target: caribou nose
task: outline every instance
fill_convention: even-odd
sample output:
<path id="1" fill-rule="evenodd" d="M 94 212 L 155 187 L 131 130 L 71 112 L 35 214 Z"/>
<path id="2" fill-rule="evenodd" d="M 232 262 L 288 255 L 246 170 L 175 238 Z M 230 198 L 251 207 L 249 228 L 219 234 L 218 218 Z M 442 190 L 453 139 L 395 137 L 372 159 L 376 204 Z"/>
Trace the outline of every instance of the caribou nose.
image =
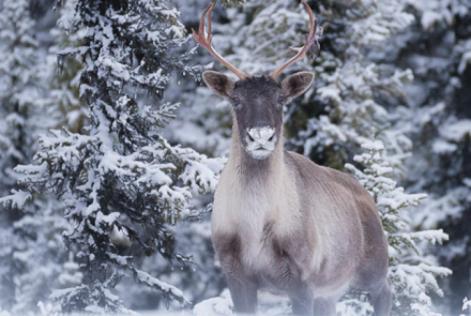
<path id="1" fill-rule="evenodd" d="M 275 129 L 268 127 L 261 127 L 259 128 L 252 128 L 247 130 L 247 137 L 249 141 L 253 143 L 257 143 L 262 146 L 269 143 L 273 142 L 275 137 Z"/>

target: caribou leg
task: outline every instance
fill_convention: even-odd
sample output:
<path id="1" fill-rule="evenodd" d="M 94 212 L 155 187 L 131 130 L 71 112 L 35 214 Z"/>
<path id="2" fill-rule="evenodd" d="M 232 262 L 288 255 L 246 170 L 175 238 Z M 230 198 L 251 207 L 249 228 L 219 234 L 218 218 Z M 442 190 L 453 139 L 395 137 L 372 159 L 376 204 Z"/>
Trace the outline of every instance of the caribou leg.
<path id="1" fill-rule="evenodd" d="M 240 260 L 241 245 L 240 238 L 236 235 L 213 235 L 213 245 L 220 258 L 221 263 L 221 267 L 224 273 L 232 299 L 234 306 L 234 311 L 237 313 L 255 313 L 257 302 L 257 291 L 258 287 L 256 281 L 245 273 Z"/>
<path id="2" fill-rule="evenodd" d="M 320 297 L 314 299 L 314 311 L 313 315 L 316 316 L 335 316 L 336 314 L 336 300 L 331 298 L 320 298 Z"/>
<path id="3" fill-rule="evenodd" d="M 253 314 L 256 312 L 257 302 L 257 285 L 251 281 L 246 278 L 236 277 L 232 275 L 227 275 L 226 273 L 226 278 L 231 296 L 234 306 L 234 312 L 237 314 Z"/>
<path id="4" fill-rule="evenodd" d="M 292 310 L 294 315 L 307 316 L 311 316 L 313 311 L 313 296 L 312 291 L 307 285 L 303 284 L 297 284 L 297 286 L 292 289 L 289 294 L 291 300 L 292 306 Z"/>
<path id="5" fill-rule="evenodd" d="M 390 289 L 389 285 L 386 281 L 380 289 L 380 290 L 375 293 L 370 293 L 371 299 L 374 309 L 374 316 L 389 316 L 391 311 L 392 303 L 392 293 Z"/>

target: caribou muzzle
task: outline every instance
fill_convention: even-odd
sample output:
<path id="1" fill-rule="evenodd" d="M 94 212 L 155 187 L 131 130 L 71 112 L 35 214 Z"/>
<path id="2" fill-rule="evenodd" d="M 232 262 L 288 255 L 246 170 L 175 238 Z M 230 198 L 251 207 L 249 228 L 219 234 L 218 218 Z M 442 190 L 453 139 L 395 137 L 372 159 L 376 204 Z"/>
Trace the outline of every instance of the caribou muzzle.
<path id="1" fill-rule="evenodd" d="M 246 144 L 245 149 L 248 154 L 253 158 L 257 160 L 262 160 L 267 158 L 271 155 L 275 148 L 276 144 L 276 133 L 275 129 L 267 126 L 265 127 L 255 128 L 251 128 L 246 130 L 246 138 L 245 142 Z"/>

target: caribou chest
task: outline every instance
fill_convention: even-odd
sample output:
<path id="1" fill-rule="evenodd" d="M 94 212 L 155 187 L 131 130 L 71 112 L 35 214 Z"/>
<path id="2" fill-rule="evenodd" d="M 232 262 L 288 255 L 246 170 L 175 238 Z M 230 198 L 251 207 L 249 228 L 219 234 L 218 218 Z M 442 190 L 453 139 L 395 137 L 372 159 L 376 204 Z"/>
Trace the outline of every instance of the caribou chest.
<path id="1" fill-rule="evenodd" d="M 271 174 L 265 178 L 255 177 L 249 180 L 236 177 L 229 162 L 222 175 L 216 191 L 212 221 L 213 234 L 236 235 L 240 240 L 240 258 L 243 265 L 255 272 L 265 269 L 275 260 L 274 255 L 273 243 L 290 235 L 292 231 L 299 230 L 302 225 L 299 200 L 293 179 L 284 168 L 279 168 L 277 173 Z"/>

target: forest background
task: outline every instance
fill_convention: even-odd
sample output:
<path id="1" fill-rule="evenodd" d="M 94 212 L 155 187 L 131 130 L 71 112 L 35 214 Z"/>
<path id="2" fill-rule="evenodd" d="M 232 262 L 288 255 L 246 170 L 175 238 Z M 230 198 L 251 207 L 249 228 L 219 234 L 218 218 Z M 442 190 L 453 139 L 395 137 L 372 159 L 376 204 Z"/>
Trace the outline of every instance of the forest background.
<path id="1" fill-rule="evenodd" d="M 212 193 L 228 153 L 231 131 L 230 104 L 211 93 L 200 81 L 204 69 L 224 70 L 196 45 L 190 35 L 209 0 L 0 0 L 0 315 L 58 315 L 71 312 L 103 313 L 193 309 L 195 314 L 206 316 L 215 309 L 230 309 L 225 284 L 209 240 Z M 316 73 L 314 88 L 285 109 L 286 147 L 320 163 L 352 174 L 371 192 L 378 205 L 390 246 L 390 279 L 394 292 L 394 315 L 471 315 L 471 215 L 471 2 L 467 0 L 309 0 L 321 27 L 318 33 L 320 48 L 288 71 L 308 70 Z M 307 34 L 307 16 L 297 0 L 226 0 L 219 4 L 213 17 L 214 45 L 232 62 L 251 74 L 263 74 L 273 69 L 291 54 L 288 48 L 300 46 Z M 369 315 L 371 310 L 364 293 L 350 293 L 337 307 L 339 314 Z M 265 308 L 266 313 L 281 314 L 289 306 L 282 300 L 272 299 Z"/>

